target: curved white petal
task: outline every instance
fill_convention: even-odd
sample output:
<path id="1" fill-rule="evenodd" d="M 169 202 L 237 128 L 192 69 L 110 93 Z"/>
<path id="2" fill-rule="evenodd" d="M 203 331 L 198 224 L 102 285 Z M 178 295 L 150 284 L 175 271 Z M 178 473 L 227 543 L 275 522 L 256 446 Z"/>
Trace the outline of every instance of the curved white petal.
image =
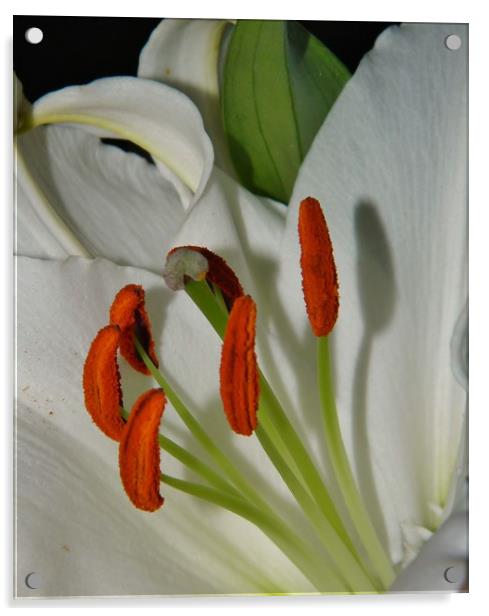
<path id="1" fill-rule="evenodd" d="M 18 262 L 17 489 L 17 594 L 24 596 L 227 593 L 284 590 L 290 592 L 310 591 L 311 587 L 283 555 L 257 529 L 243 520 L 161 485 L 166 502 L 160 511 L 151 515 L 134 509 L 121 488 L 117 466 L 117 446 L 95 427 L 83 407 L 81 384 L 82 365 L 92 336 L 107 322 L 108 308 L 116 291 L 130 281 L 145 286 L 155 337 L 161 344 L 162 363 L 181 366 L 188 362 L 189 397 L 197 400 L 201 420 L 206 420 L 211 401 L 205 397 L 210 388 L 208 364 L 212 366 L 219 349 L 214 349 L 207 331 L 201 332 L 202 323 L 194 318 L 193 307 L 183 294 L 166 304 L 170 292 L 163 288 L 160 278 L 141 270 L 118 267 L 107 261 L 72 258 L 64 262 L 19 258 Z M 170 405 L 163 418 L 163 431 L 192 450 L 192 445 Z M 128 408 L 138 394 L 152 384 L 143 377 L 132 378 L 123 370 L 125 404 Z M 163 452 L 162 461 L 164 472 L 187 478 L 188 471 Z M 205 352 L 203 344 L 209 347 L 199 375 L 194 373 L 195 361 L 188 361 L 190 349 L 198 356 Z M 33 591 L 25 586 L 25 577 L 33 571 L 41 577 L 41 587 Z M 179 312 L 180 330 L 169 331 L 167 311 Z M 207 429 L 216 437 L 223 433 L 223 440 L 231 441 L 231 434 L 207 422 Z"/>
<path id="2" fill-rule="evenodd" d="M 165 19 L 154 30 L 140 55 L 138 73 L 140 77 L 157 80 L 172 86 L 185 93 L 198 107 L 202 115 L 206 129 L 212 140 L 217 164 L 223 169 L 228 171 L 232 169 L 222 125 L 219 95 L 219 68 L 221 47 L 224 35 L 229 22 L 225 20 L 185 19 Z"/>
<path id="3" fill-rule="evenodd" d="M 31 126 L 58 123 L 81 124 L 99 135 L 117 137 L 131 141 L 143 148 L 180 178 L 195 195 L 196 200 L 205 186 L 213 165 L 213 154 L 212 145 L 204 129 L 201 117 L 194 105 L 184 94 L 163 84 L 141 78 L 125 77 L 115 77 L 96 80 L 88 85 L 67 87 L 58 91 L 47 94 L 35 102 L 32 109 Z"/>
<path id="4" fill-rule="evenodd" d="M 314 345 L 306 320 L 302 298 L 297 235 L 297 214 L 299 201 L 309 195 L 317 197 L 323 205 L 335 249 L 340 285 L 340 317 L 333 334 L 335 377 L 340 418 L 350 456 L 356 462 L 358 478 L 375 521 L 382 533 L 385 524 L 392 556 L 397 563 L 404 557 L 407 528 L 420 527 L 435 528 L 443 518 L 463 431 L 466 395 L 452 374 L 450 346 L 456 322 L 466 302 L 466 155 L 467 28 L 462 25 L 432 25 L 395 26 L 382 34 L 344 90 L 319 133 L 299 174 L 288 215 L 278 296 L 287 300 L 276 306 L 287 332 L 287 354 L 302 358 L 293 365 L 282 357 L 283 393 L 310 418 L 318 403 L 314 379 Z M 462 49 L 453 52 L 445 46 L 446 36 L 455 33 L 462 39 Z"/>
<path id="5" fill-rule="evenodd" d="M 184 217 L 184 209 L 174 186 L 162 177 L 157 168 L 139 156 L 102 143 L 98 138 L 76 127 L 49 126 L 35 129 L 17 138 L 16 169 L 17 253 L 27 256 L 57 258 L 69 255 L 104 256 L 116 262 L 135 265 L 158 271 L 162 269 L 165 251 Z"/>

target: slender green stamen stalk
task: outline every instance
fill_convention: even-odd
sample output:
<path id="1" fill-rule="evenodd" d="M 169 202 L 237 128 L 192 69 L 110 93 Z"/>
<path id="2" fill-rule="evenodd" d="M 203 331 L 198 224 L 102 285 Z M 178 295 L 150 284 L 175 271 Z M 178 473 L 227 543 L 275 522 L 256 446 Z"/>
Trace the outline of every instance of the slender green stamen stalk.
<path id="1" fill-rule="evenodd" d="M 258 418 L 259 424 L 264 428 L 280 454 L 291 469 L 299 479 L 301 482 L 302 473 L 297 464 L 295 459 L 287 446 L 283 441 L 279 430 L 270 418 L 270 414 L 266 411 L 260 413 L 260 410 L 267 406 L 262 397 L 260 400 L 260 408 L 258 412 Z"/>
<path id="2" fill-rule="evenodd" d="M 224 479 L 210 467 L 185 449 L 167 437 L 160 434 L 159 439 L 160 447 L 208 482 L 212 486 L 222 491 L 233 495 L 239 497 L 240 495 L 233 485 Z"/>
<path id="3" fill-rule="evenodd" d="M 223 295 L 221 290 L 217 285 L 213 284 L 212 283 L 212 287 L 214 296 L 216 302 L 220 307 L 223 313 L 227 316 L 228 314 L 228 309 Z"/>
<path id="4" fill-rule="evenodd" d="M 265 412 L 262 417 L 266 414 L 274 424 L 280 437 L 296 462 L 297 466 L 301 473 L 304 482 L 325 517 L 329 521 L 344 543 L 360 563 L 360 558 L 338 513 L 335 505 L 319 473 L 309 455 L 300 438 L 297 434 L 274 394 L 270 386 L 263 375 L 261 375 L 260 384 L 262 407 Z"/>
<path id="5" fill-rule="evenodd" d="M 196 490 L 201 494 L 213 495 L 220 494 L 220 502 L 215 503 L 221 507 L 226 500 L 235 504 L 238 500 L 246 505 L 238 491 L 211 468 L 192 454 L 169 438 L 159 434 L 159 442 L 161 448 L 209 483 L 215 492 L 206 491 L 207 486 L 202 485 L 162 476 L 163 481 L 169 478 L 168 484 L 182 491 L 182 486 L 192 486 L 192 494 L 196 496 Z M 290 558 L 290 548 L 286 547 L 287 541 L 294 547 L 293 533 L 283 525 L 279 524 L 269 515 L 267 520 L 277 528 L 281 527 L 284 534 L 287 535 L 287 539 L 277 543 L 278 547 L 287 549 L 286 554 Z M 263 531 L 262 526 L 258 524 L 260 518 L 256 515 L 254 520 L 246 517 Z M 121 407 L 121 414 L 127 421 L 130 412 Z M 238 511 L 229 507 L 225 507 L 240 516 Z M 306 547 L 302 545 L 301 550 L 305 555 Z M 303 556 L 301 562 L 303 567 L 306 561 Z M 329 580 L 334 573 L 329 572 Z M 308 568 L 312 567 L 310 562 Z M 189 488 L 184 491 L 189 492 Z M 303 571 L 304 575 L 309 576 Z"/>
<path id="6" fill-rule="evenodd" d="M 305 484 L 324 515 L 357 560 L 361 562 L 361 557 L 352 542 L 333 501 L 323 481 L 312 460 L 264 376 L 260 373 L 260 405 L 261 409 L 259 421 L 267 425 L 269 436 L 278 435 L 280 440 L 274 439 L 274 444 L 288 463 L 299 471 Z M 205 280 L 199 282 L 191 281 L 186 284 L 185 290 L 190 297 L 206 317 L 222 340 L 226 328 L 227 316 L 220 310 L 216 299 Z"/>
<path id="7" fill-rule="evenodd" d="M 228 482 L 224 479 L 209 466 L 168 437 L 159 434 L 158 436 L 160 447 L 172 456 L 204 479 L 212 486 L 222 491 L 231 493 L 239 497 L 239 492 Z M 121 407 L 121 415 L 127 420 L 129 417 L 129 412 L 125 409 Z"/>
<path id="8" fill-rule="evenodd" d="M 267 512 L 237 497 L 229 495 L 218 490 L 163 474 L 160 478 L 165 484 L 189 494 L 222 507 L 246 519 L 255 525 L 277 545 L 320 592 L 336 592 L 340 593 L 349 592 L 339 578 L 335 576 L 331 569 L 324 564 L 311 562 L 309 550 L 303 545 L 302 541 L 294 536 L 285 525 L 278 523 L 276 518 L 270 516 Z"/>
<path id="9" fill-rule="evenodd" d="M 255 433 L 266 453 L 303 510 L 305 514 L 318 534 L 321 542 L 340 572 L 342 578 L 350 590 L 373 592 L 377 590 L 368 576 L 350 551 L 339 537 L 329 522 L 323 515 L 317 504 L 311 497 L 282 457 L 264 428 L 261 424 L 256 427 Z"/>
<path id="10" fill-rule="evenodd" d="M 215 297 L 206 281 L 189 281 L 185 287 L 186 292 L 207 319 L 222 340 L 224 336 L 229 313 L 219 309 L 220 305 L 220 301 Z M 297 469 L 296 459 L 291 453 L 287 443 L 282 443 L 281 438 L 273 438 L 280 452 L 290 465 Z M 267 422 L 267 429 L 269 434 L 281 437 L 280 432 L 282 425 L 277 425 L 268 419 L 268 413 L 265 412 L 260 415 L 260 421 Z M 268 406 L 262 399 L 261 406 Z"/>
<path id="11" fill-rule="evenodd" d="M 318 337 L 317 358 L 318 383 L 324 422 L 326 442 L 333 468 L 340 488 L 351 518 L 370 559 L 378 574 L 385 588 L 390 587 L 395 577 L 393 566 L 378 537 L 355 481 L 344 445 L 341 433 L 335 401 L 332 381 L 328 337 Z"/>
<path id="12" fill-rule="evenodd" d="M 260 421 L 269 427 L 272 422 L 280 441 L 273 440 L 280 453 L 287 462 L 292 458 L 305 484 L 325 517 L 359 563 L 364 563 L 363 558 L 356 549 L 329 493 L 307 451 L 263 375 L 260 376 L 261 405 Z M 356 486 L 340 434 L 332 388 L 324 385 L 326 381 L 320 377 L 319 381 L 323 409 L 334 409 L 330 412 L 322 411 L 326 418 L 327 443 L 334 460 L 335 473 L 351 517 L 370 561 L 376 571 L 383 589 L 388 588 L 393 582 L 395 575 L 392 564 L 377 536 Z M 189 295 L 205 315 L 220 337 L 224 336 L 227 317 L 220 309 L 208 285 L 204 281 L 199 283 L 192 282 L 185 287 Z M 326 353 L 328 372 L 324 370 L 324 354 L 319 353 L 319 374 L 329 374 L 329 357 Z"/>
<path id="13" fill-rule="evenodd" d="M 232 463 L 214 443 L 190 412 L 181 401 L 162 374 L 154 365 L 142 346 L 136 337 L 135 342 L 138 352 L 155 379 L 163 389 L 169 400 L 179 415 L 194 436 L 207 451 L 229 479 L 247 500 L 253 503 L 269 516 L 274 518 L 279 524 L 284 525 L 275 514 L 268 504 L 254 488 L 249 483 L 236 468 Z"/>
<path id="14" fill-rule="evenodd" d="M 176 394 L 164 376 L 154 365 L 137 338 L 135 336 L 134 341 L 138 352 L 155 379 L 165 392 L 166 396 L 190 431 L 243 496 L 247 503 L 253 503 L 262 513 L 267 515 L 269 519 L 273 519 L 278 526 L 285 528 L 291 537 L 296 535 L 273 511 L 268 504 L 248 482 L 230 461 L 214 443 Z M 308 548 L 304 547 L 304 551 L 309 555 L 310 566 L 319 567 L 324 573 L 327 568 L 328 579 L 334 578 L 335 573 L 324 563 L 322 558 L 317 556 L 317 548 L 311 544 Z M 232 497 L 233 493 L 226 489 L 218 492 Z M 206 479 L 215 484 L 215 477 L 207 475 Z"/>
<path id="15" fill-rule="evenodd" d="M 221 308 L 220 302 L 215 297 L 206 281 L 198 281 L 189 280 L 185 286 L 185 291 L 204 315 L 220 337 L 221 339 L 224 337 L 228 315 Z"/>
<path id="16" fill-rule="evenodd" d="M 136 348 L 146 366 L 150 371 L 153 377 L 165 392 L 168 399 L 176 411 L 191 433 L 207 452 L 224 473 L 245 497 L 258 504 L 264 507 L 268 507 L 259 494 L 249 483 L 227 457 L 215 444 L 192 414 L 183 403 L 164 376 L 154 365 L 136 336 L 134 339 Z"/>
<path id="17" fill-rule="evenodd" d="M 170 439 L 162 435 L 159 435 L 159 441 L 161 448 L 206 480 L 212 486 L 224 492 L 239 496 L 239 492 L 235 489 L 233 485 L 224 479 L 210 467 L 185 449 Z"/>

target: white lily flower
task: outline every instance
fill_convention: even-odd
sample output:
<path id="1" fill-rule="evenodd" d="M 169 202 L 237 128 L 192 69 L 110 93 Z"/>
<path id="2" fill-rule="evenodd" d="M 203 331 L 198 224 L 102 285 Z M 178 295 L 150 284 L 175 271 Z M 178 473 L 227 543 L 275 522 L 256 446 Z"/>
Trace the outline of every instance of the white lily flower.
<path id="1" fill-rule="evenodd" d="M 456 476 L 463 473 L 465 393 L 454 375 L 464 375 L 460 319 L 466 305 L 465 150 L 466 57 L 444 47 L 445 36 L 456 32 L 466 46 L 466 28 L 459 26 L 405 26 L 385 32 L 349 82 L 317 137 L 299 175 L 286 221 L 277 205 L 252 196 L 217 169 L 201 164 L 186 186 L 195 194 L 179 224 L 175 245 L 202 244 L 226 258 L 258 305 L 259 363 L 317 465 L 329 476 L 320 435 L 320 409 L 315 380 L 315 353 L 302 297 L 297 234 L 297 205 L 308 194 L 320 198 L 331 230 L 341 286 L 340 318 L 333 335 L 335 382 L 340 420 L 350 460 L 358 464 L 357 480 L 379 535 L 398 570 L 405 566 L 454 509 Z M 132 281 L 145 287 L 162 369 L 183 400 L 260 493 L 269 496 L 302 538 L 311 533 L 256 440 L 234 437 L 225 422 L 218 396 L 220 341 L 185 294 L 171 293 L 154 274 L 100 260 L 48 261 L 19 257 L 17 477 L 17 594 L 24 596 L 286 592 L 315 592 L 314 586 L 266 536 L 242 519 L 162 485 L 167 503 L 157 515 L 133 510 L 118 483 L 117 446 L 94 428 L 83 406 L 80 376 L 89 341 L 107 321 L 107 310 L 117 289 Z M 412 590 L 452 589 L 451 579 L 464 558 L 459 516 L 448 521 L 393 588 Z M 154 269 L 156 215 L 148 205 L 139 224 L 144 243 L 134 247 L 135 218 L 111 243 L 113 254 L 104 252 L 112 226 L 102 230 L 91 248 L 119 262 Z M 77 94 L 54 93 L 36 117 L 72 123 L 100 117 L 97 100 L 90 106 L 82 87 Z M 169 407 L 165 412 L 162 430 L 196 454 L 202 455 Z M 126 408 L 148 385 L 127 370 L 123 375 Z M 76 236 L 91 240 L 91 224 L 70 208 L 68 219 Z M 29 239 L 49 246 L 34 257 L 58 258 L 70 250 L 51 255 L 52 237 L 38 226 Z M 134 164 L 150 191 L 168 192 L 140 160 Z M 163 472 L 187 478 L 188 470 L 165 453 Z M 170 209 L 184 193 L 173 185 L 174 201 L 162 200 L 162 216 L 171 217 Z M 56 149 L 73 128 L 49 128 Z M 25 586 L 31 571 L 42 576 L 42 585 L 34 591 Z M 55 202 L 56 214 L 64 217 L 71 194 Z M 112 109 L 96 127 L 114 128 Z M 178 176 L 179 167 L 163 155 L 163 162 Z M 49 186 L 62 186 L 56 174 Z M 132 161 L 125 175 L 132 180 Z M 64 165 L 60 155 L 53 166 Z"/>

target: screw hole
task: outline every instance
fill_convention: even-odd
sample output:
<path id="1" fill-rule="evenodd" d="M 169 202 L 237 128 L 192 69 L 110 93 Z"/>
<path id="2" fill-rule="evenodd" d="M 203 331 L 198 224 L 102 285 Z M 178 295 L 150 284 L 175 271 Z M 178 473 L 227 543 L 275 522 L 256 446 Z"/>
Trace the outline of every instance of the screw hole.
<path id="1" fill-rule="evenodd" d="M 34 590 L 40 588 L 41 586 L 42 581 L 40 576 L 36 572 L 32 572 L 28 574 L 27 574 L 25 578 L 25 584 L 29 589 Z"/>
<path id="2" fill-rule="evenodd" d="M 462 42 L 461 38 L 457 35 L 456 34 L 452 34 L 448 36 L 447 36 L 445 40 L 445 46 L 450 50 L 455 51 L 461 48 Z"/>
<path id="3" fill-rule="evenodd" d="M 27 41 L 31 44 L 36 45 L 40 43 L 43 39 L 43 31 L 40 29 L 36 27 L 32 27 L 28 29 L 27 29 L 25 33 L 25 37 Z"/>

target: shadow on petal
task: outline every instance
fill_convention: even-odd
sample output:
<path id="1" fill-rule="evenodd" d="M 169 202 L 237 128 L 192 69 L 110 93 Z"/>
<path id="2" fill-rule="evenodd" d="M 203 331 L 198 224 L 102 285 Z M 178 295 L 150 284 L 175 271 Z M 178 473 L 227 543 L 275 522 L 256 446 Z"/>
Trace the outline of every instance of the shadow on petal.
<path id="1" fill-rule="evenodd" d="M 392 253 L 386 233 L 376 207 L 372 202 L 365 200 L 358 203 L 355 212 L 354 221 L 357 252 L 357 284 L 364 326 L 364 332 L 356 362 L 353 392 L 354 417 L 353 432 L 356 468 L 361 490 L 367 506 L 385 545 L 386 541 L 386 531 L 383 525 L 383 517 L 377 491 L 369 442 L 367 396 L 370 359 L 375 336 L 388 326 L 394 313 L 396 300 L 396 288 Z"/>

